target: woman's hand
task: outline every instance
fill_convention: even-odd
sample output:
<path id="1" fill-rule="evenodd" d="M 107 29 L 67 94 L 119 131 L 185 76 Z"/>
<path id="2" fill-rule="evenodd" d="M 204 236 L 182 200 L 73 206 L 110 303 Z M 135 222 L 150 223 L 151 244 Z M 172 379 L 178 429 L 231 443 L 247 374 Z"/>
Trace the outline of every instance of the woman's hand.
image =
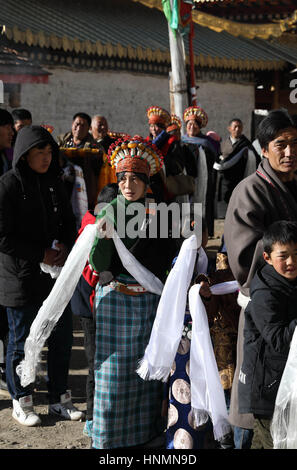
<path id="1" fill-rule="evenodd" d="M 68 254 L 68 248 L 62 243 L 56 243 L 55 247 L 58 250 L 54 261 L 54 265 L 58 266 L 62 266 L 65 264 Z"/>
<path id="2" fill-rule="evenodd" d="M 45 251 L 43 260 L 41 261 L 45 264 L 52 266 L 55 264 L 55 260 L 58 252 L 57 251 L 57 250 L 51 248 L 47 248 Z"/>
<path id="3" fill-rule="evenodd" d="M 62 243 L 57 243 L 56 246 L 57 249 L 49 248 L 48 247 L 45 251 L 44 257 L 42 262 L 48 265 L 53 266 L 62 266 L 64 265 L 68 255 L 68 250 L 66 246 Z"/>
<path id="4" fill-rule="evenodd" d="M 199 292 L 201 296 L 201 297 L 209 299 L 210 298 L 212 294 L 210 288 L 209 283 L 205 281 L 201 281 L 200 284 L 201 287 L 200 288 Z"/>

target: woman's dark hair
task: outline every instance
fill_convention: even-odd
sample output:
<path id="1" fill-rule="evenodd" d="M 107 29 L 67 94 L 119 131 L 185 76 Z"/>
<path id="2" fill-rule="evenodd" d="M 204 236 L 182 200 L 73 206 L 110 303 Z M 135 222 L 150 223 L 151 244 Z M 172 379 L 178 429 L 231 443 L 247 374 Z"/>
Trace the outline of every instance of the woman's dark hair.
<path id="1" fill-rule="evenodd" d="M 260 123 L 257 130 L 257 137 L 259 141 L 261 148 L 267 150 L 269 144 L 276 136 L 279 132 L 285 129 L 292 127 L 296 128 L 296 124 L 286 109 L 282 108 L 277 110 L 270 111 L 269 113 Z"/>
<path id="2" fill-rule="evenodd" d="M 32 148 L 22 155 L 22 157 L 26 158 L 30 150 L 34 148 L 40 149 L 44 149 L 47 145 L 50 145 L 52 149 L 53 152 L 54 150 L 53 146 L 50 142 L 46 141 L 41 141 L 43 142 L 40 142 L 32 147 Z"/>
<path id="3" fill-rule="evenodd" d="M 53 147 L 50 142 L 46 141 L 42 141 L 44 142 L 41 142 L 35 146 L 31 148 L 36 148 L 41 149 L 45 148 L 48 144 L 49 145 L 52 147 L 53 150 Z"/>
<path id="4" fill-rule="evenodd" d="M 142 173 L 133 172 L 138 178 L 146 184 L 149 184 L 149 178 L 146 174 Z M 121 172 L 117 173 L 117 180 L 119 184 L 121 180 L 122 180 L 125 175 L 126 171 Z"/>
<path id="5" fill-rule="evenodd" d="M 156 124 L 159 128 L 166 129 L 166 125 L 163 123 L 159 121 L 159 122 L 154 123 L 150 123 L 149 125 L 154 124 Z"/>
<path id="6" fill-rule="evenodd" d="M 273 246 L 277 243 L 283 245 L 291 243 L 297 243 L 297 222 L 282 220 L 272 223 L 264 233 L 262 238 L 263 246 L 265 252 L 270 255 L 273 249 Z"/>

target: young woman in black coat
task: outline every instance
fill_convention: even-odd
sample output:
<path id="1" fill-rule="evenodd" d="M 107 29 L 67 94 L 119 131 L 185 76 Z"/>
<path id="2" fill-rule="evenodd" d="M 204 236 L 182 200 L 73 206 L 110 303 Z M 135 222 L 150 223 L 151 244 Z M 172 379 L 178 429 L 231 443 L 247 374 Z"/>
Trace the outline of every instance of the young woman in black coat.
<path id="1" fill-rule="evenodd" d="M 75 240 L 75 221 L 60 175 L 57 145 L 49 132 L 40 126 L 26 126 L 18 133 L 14 150 L 12 169 L 0 177 L 0 305 L 7 307 L 9 334 L 6 362 L 6 374 L 8 389 L 13 401 L 13 417 L 20 423 L 27 426 L 40 425 L 40 417 L 34 413 L 31 386 L 23 388 L 15 369 L 24 357 L 24 343 L 30 331 L 30 327 L 41 305 L 53 287 L 54 279 L 41 269 L 41 263 L 62 267 Z M 81 419 L 83 414 L 73 407 L 70 395 L 67 391 L 67 382 L 72 344 L 72 314 L 70 308 L 66 309 L 48 340 L 48 376 L 49 412 L 70 419 Z"/>

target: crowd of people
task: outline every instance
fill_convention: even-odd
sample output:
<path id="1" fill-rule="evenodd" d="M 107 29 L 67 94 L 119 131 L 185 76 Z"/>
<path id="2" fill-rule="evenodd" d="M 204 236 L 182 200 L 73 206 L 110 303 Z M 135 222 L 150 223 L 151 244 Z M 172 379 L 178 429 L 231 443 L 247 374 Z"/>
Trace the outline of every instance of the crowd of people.
<path id="1" fill-rule="evenodd" d="M 54 139 L 52 126 L 35 124 L 30 110 L 0 110 L 0 343 L 1 388 L 12 398 L 13 418 L 23 426 L 42 426 L 42 418 L 34 410 L 33 384 L 23 387 L 17 368 L 24 356 L 26 338 L 41 306 L 58 280 L 53 268 L 62 269 L 78 238 L 89 224 L 96 224 L 97 234 L 73 295 L 48 338 L 47 368 L 48 412 L 67 420 L 85 420 L 84 432 L 94 449 L 136 448 L 154 445 L 174 449 L 236 448 L 273 448 L 273 441 L 270 429 L 276 397 L 297 321 L 294 305 L 297 285 L 297 120 L 284 109 L 271 111 L 260 123 L 256 134 L 261 155 L 243 133 L 243 122 L 235 116 L 228 124 L 229 138 L 223 141 L 215 131 L 201 132 L 208 124 L 208 114 L 199 106 L 188 106 L 183 115 L 186 131 L 183 136 L 181 120 L 158 105 L 147 108 L 148 136 L 111 132 L 105 117 L 78 112 L 73 117 L 70 131 Z M 162 234 L 162 219 L 149 205 L 155 203 L 202 204 L 200 238 L 194 230 L 191 235 L 197 241 L 187 256 L 187 238 L 181 228 L 178 237 L 173 235 L 175 221 L 168 216 L 169 229 L 166 238 Z M 84 347 L 89 370 L 86 382 L 86 413 L 73 406 L 68 380 L 73 338 L 73 315 L 79 316 L 84 334 Z M 197 285 L 196 298 L 207 321 L 206 336 L 210 338 L 211 348 L 206 348 L 200 369 L 194 370 L 198 344 L 196 309 L 187 293 Z M 224 233 L 215 260 L 206 256 L 208 239 L 214 236 L 215 218 L 225 218 Z M 153 340 L 171 360 L 169 369 L 154 356 L 146 374 L 138 368 L 140 361 L 148 355 Z M 130 234 L 134 203 L 143 208 L 142 223 L 136 235 Z M 203 418 L 193 410 L 198 395 L 203 395 Z M 168 288 L 172 299 L 172 312 L 165 304 Z M 237 286 L 231 290 L 215 292 L 215 286 Z M 170 321 L 177 336 L 176 341 L 168 336 Z M 193 229 L 197 221 L 190 210 L 190 222 Z M 209 377 L 201 373 L 207 360 Z M 154 237 L 149 233 L 152 226 L 156 228 Z M 210 388 L 219 385 L 219 394 Z"/>

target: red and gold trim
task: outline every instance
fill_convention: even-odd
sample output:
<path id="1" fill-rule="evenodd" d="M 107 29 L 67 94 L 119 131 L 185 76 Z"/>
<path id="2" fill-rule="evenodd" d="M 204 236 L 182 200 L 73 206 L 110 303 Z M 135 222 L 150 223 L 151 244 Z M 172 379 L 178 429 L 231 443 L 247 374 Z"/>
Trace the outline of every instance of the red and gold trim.
<path id="1" fill-rule="evenodd" d="M 139 136 L 126 136 L 118 140 L 110 146 L 108 153 L 108 160 L 112 167 L 115 168 L 116 173 L 124 171 L 143 173 L 150 177 L 158 172 L 159 172 L 163 165 L 163 157 L 160 151 L 155 145 Z"/>
<path id="2" fill-rule="evenodd" d="M 188 120 L 194 119 L 198 121 L 201 128 L 206 126 L 208 122 L 208 117 L 205 111 L 199 106 L 191 106 L 187 108 L 186 108 L 184 112 L 183 118 L 185 122 L 190 121 Z"/>
<path id="3" fill-rule="evenodd" d="M 168 112 L 164 109 L 158 106 L 152 106 L 147 109 L 147 115 L 149 123 L 150 124 L 156 124 L 160 123 L 161 124 L 166 128 L 170 123 L 171 118 L 169 112 Z"/>

